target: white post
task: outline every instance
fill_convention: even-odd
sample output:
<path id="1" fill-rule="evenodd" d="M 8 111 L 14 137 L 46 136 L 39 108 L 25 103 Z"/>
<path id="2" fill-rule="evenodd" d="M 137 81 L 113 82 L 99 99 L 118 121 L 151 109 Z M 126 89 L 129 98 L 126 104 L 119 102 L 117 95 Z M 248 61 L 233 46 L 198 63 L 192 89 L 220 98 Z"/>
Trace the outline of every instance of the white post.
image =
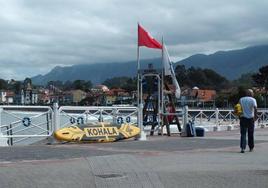
<path id="1" fill-rule="evenodd" d="M 219 110 L 220 109 L 216 108 L 215 115 L 215 122 L 214 131 L 218 131 L 220 129 L 219 124 Z"/>
<path id="2" fill-rule="evenodd" d="M 1 127 L 2 123 L 1 121 L 3 108 L 1 106 L 0 109 L 0 125 Z M 0 129 L 0 131 L 1 131 L 1 130 Z"/>
<path id="3" fill-rule="evenodd" d="M 58 107 L 59 107 L 57 102 L 56 102 L 54 103 L 53 104 L 53 113 L 54 111 L 53 116 L 53 120 L 54 126 L 53 124 L 54 131 L 58 130 L 60 127 L 60 120 Z"/>
<path id="4" fill-rule="evenodd" d="M 59 107 L 57 102 L 53 103 L 53 117 L 52 122 L 53 122 L 52 126 L 52 130 L 53 132 L 59 129 L 60 127 L 60 120 L 58 107 Z M 54 140 L 53 133 L 51 137 L 50 135 L 47 139 L 47 142 L 48 144 L 52 144 L 57 142 L 55 138 Z"/>
<path id="5" fill-rule="evenodd" d="M 183 107 L 183 125 L 182 132 L 182 136 L 186 136 L 186 126 L 188 122 L 188 106 L 187 105 Z"/>
<path id="6" fill-rule="evenodd" d="M 142 89 L 142 85 L 140 85 L 140 95 L 139 93 L 140 99 L 140 103 L 138 105 L 138 125 L 140 129 L 140 136 L 139 134 L 138 140 L 143 141 L 147 140 L 146 139 L 146 134 L 144 130 L 143 121 L 143 102 L 142 98 L 143 94 L 142 96 L 143 91 Z M 142 82 L 140 81 L 139 83 L 141 84 Z"/>
<path id="7" fill-rule="evenodd" d="M 219 119 L 219 110 L 220 109 L 216 108 L 215 115 L 215 121 L 216 127 L 218 125 Z"/>
<path id="8" fill-rule="evenodd" d="M 2 134 L 3 135 L 1 131 L 1 128 L 0 131 L 0 146 L 8 146 L 7 140 L 9 139 L 6 138 L 1 138 Z M 3 108 L 0 108 L 0 127 L 2 124 L 1 120 Z"/>
<path id="9" fill-rule="evenodd" d="M 117 122 L 117 109 L 113 109 L 112 112 L 113 119 L 113 123 L 116 124 Z"/>
<path id="10" fill-rule="evenodd" d="M 200 114 L 200 125 L 202 125 L 202 120 L 203 122 L 202 118 L 203 120 L 203 111 L 201 109 Z"/>

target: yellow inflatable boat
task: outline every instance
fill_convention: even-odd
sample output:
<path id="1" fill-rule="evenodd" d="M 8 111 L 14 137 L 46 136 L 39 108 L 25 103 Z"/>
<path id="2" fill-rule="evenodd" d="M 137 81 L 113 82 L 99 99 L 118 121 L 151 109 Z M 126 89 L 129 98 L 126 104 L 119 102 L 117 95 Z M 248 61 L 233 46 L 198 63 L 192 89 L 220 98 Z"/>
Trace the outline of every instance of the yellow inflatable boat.
<path id="1" fill-rule="evenodd" d="M 54 132 L 54 136 L 57 140 L 61 141 L 80 142 L 112 142 L 137 136 L 140 132 L 140 128 L 136 127 L 135 125 L 126 123 L 120 125 L 108 123 L 100 122 L 96 123 L 92 123 L 81 125 L 72 125 L 68 127 L 62 128 Z"/>

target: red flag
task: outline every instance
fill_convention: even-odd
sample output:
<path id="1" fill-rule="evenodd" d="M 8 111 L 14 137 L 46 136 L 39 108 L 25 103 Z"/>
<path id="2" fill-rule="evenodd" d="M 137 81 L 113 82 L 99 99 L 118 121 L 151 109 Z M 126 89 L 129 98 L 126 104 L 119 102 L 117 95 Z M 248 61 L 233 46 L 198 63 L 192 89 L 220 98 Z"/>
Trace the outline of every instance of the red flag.
<path id="1" fill-rule="evenodd" d="M 153 48 L 162 49 L 162 45 L 156 40 L 143 28 L 138 24 L 138 46 L 145 46 L 149 48 Z"/>

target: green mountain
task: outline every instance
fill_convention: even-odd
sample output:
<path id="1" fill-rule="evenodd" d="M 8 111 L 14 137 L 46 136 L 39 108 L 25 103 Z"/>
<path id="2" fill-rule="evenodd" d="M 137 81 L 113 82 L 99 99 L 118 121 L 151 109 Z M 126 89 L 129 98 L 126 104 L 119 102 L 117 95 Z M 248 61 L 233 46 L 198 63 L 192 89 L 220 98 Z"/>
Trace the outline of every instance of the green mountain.
<path id="1" fill-rule="evenodd" d="M 123 76 L 132 77 L 136 76 L 137 72 L 137 61 L 130 61 L 128 62 L 120 63 L 116 62 L 112 63 L 106 63 L 86 64 L 82 64 L 65 67 L 58 66 L 53 69 L 48 73 L 44 75 L 38 75 L 31 78 L 33 83 L 40 85 L 45 85 L 49 81 L 54 81 L 58 80 L 64 82 L 70 80 L 70 81 L 79 80 L 90 80 L 94 84 L 99 84 L 103 82 L 107 79 L 110 78 Z M 144 68 L 148 66 L 148 64 L 154 64 L 154 68 L 159 68 L 161 59 L 149 59 L 145 60 L 141 60 L 141 68 Z"/>
<path id="2" fill-rule="evenodd" d="M 175 65 L 185 65 L 186 69 L 192 66 L 195 67 L 206 68 L 211 69 L 230 80 L 237 79 L 243 74 L 251 72 L 255 72 L 261 67 L 268 64 L 268 45 L 263 45 L 261 46 L 256 46 L 250 47 L 243 49 L 227 51 L 220 51 L 209 55 L 197 54 L 189 57 L 176 63 Z M 98 84 L 104 81 L 109 78 L 124 76 L 132 77 L 136 76 L 137 72 L 137 61 L 130 61 L 128 62 L 122 62 L 86 64 L 75 65 L 66 67 L 61 67 L 57 66 L 48 73 L 44 75 L 39 75 L 32 78 L 32 82 L 35 84 L 39 84 L 43 85 L 50 81 L 57 81 L 55 80 L 65 81 L 69 80 L 72 81 L 80 79 L 81 80 L 90 80 L 94 84 Z M 146 60 L 141 60 L 141 64 L 144 69 L 148 64 L 152 63 L 155 68 L 159 68 L 161 63 L 161 59 L 150 59 Z"/>
<path id="3" fill-rule="evenodd" d="M 237 50 L 225 51 L 220 51 L 209 55 L 197 54 L 189 57 L 176 63 L 176 64 L 180 64 L 185 65 L 186 68 L 192 67 L 208 68 L 213 70 L 230 80 L 237 79 L 243 74 L 251 72 L 257 72 L 259 68 L 268 64 L 268 45 L 264 45 L 260 46 L 255 46 Z"/>

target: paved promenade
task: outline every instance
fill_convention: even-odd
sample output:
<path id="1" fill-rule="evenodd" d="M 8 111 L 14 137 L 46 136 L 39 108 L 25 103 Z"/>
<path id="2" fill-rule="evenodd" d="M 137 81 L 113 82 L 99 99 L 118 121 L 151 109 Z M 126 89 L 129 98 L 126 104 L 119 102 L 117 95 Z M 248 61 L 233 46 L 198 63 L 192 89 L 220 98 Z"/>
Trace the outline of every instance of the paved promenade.
<path id="1" fill-rule="evenodd" d="M 202 138 L 183 138 L 176 135 L 170 137 L 162 136 L 149 137 L 147 141 L 136 141 L 130 140 L 121 142 L 101 144 L 64 144 L 0 147 L 0 188 L 72 188 L 105 187 L 124 188 L 131 187 L 135 188 L 148 187 L 168 187 L 172 188 L 176 187 L 199 188 L 227 188 L 231 187 L 236 188 L 268 188 L 268 128 L 256 130 L 256 143 L 254 152 L 239 153 L 239 131 L 214 132 L 208 133 Z"/>

